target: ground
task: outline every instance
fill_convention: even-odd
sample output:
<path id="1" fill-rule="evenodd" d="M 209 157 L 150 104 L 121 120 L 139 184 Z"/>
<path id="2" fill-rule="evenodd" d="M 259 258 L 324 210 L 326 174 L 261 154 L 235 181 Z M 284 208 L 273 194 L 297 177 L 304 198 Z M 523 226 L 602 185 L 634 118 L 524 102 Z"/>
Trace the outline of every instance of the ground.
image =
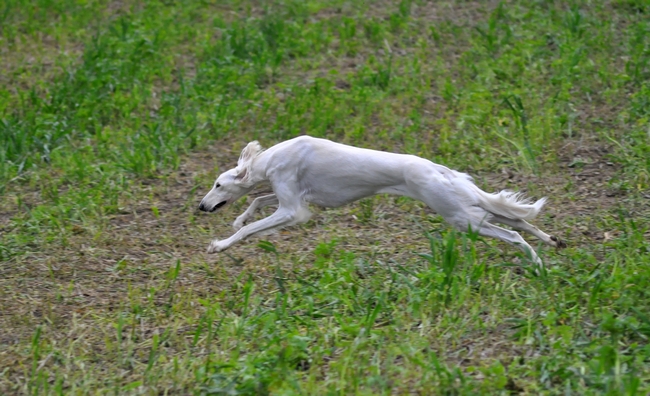
<path id="1" fill-rule="evenodd" d="M 280 1 L 174 2 L 35 0 L 7 3 L 0 22 L 0 296 L 0 393 L 251 394 L 447 394 L 506 393 L 646 394 L 650 389 L 649 228 L 650 184 L 650 9 L 644 1 L 581 2 L 432 2 Z M 247 207 L 246 198 L 215 214 L 198 212 L 198 203 L 220 172 L 233 167 L 244 144 L 256 138 L 266 147 L 304 133 L 359 146 L 419 155 L 472 175 L 479 186 L 489 192 L 507 188 L 550 199 L 534 225 L 568 243 L 558 252 L 525 235 L 545 262 L 547 270 L 537 275 L 519 250 L 499 242 L 456 232 L 421 202 L 383 194 L 339 209 L 314 208 L 310 222 L 246 241 L 219 255 L 204 253 L 211 239 L 229 237 L 233 220 Z"/>

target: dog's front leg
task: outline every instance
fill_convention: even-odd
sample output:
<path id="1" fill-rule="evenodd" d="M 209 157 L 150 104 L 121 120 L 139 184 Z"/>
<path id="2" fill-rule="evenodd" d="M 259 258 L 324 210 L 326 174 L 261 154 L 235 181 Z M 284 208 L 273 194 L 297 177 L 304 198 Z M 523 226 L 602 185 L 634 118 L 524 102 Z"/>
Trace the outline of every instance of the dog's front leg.
<path id="1" fill-rule="evenodd" d="M 280 207 L 274 214 L 266 218 L 253 223 L 242 228 L 230 237 L 224 240 L 213 240 L 208 248 L 208 253 L 215 253 L 223 251 L 227 249 L 237 242 L 250 236 L 258 233 L 272 229 L 289 225 L 301 220 L 301 212 L 300 208 L 294 209 L 289 209 Z"/>
<path id="2" fill-rule="evenodd" d="M 255 211 L 263 207 L 270 205 L 275 205 L 279 203 L 276 194 L 269 194 L 271 195 L 261 196 L 254 200 L 244 213 L 237 217 L 237 218 L 233 224 L 233 229 L 238 230 L 242 228 L 246 222 L 253 218 Z"/>

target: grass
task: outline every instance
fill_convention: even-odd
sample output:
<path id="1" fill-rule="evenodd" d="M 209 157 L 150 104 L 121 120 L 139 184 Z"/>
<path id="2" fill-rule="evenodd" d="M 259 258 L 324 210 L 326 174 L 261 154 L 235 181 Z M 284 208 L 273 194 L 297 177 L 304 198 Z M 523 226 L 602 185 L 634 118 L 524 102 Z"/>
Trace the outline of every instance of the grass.
<path id="1" fill-rule="evenodd" d="M 650 245 L 648 188 L 650 184 L 650 8 L 645 0 L 464 2 L 436 1 L 212 1 L 9 0 L 0 7 L 0 388 L 3 394 L 403 394 L 647 394 L 650 390 Z M 318 210 L 310 223 L 242 244 L 217 257 L 203 254 L 210 239 L 226 237 L 245 200 L 214 217 L 197 212 L 196 205 L 219 172 L 233 165 L 246 142 L 257 138 L 265 147 L 303 133 L 371 148 L 416 154 L 469 173 L 487 190 L 512 188 L 551 198 L 536 225 L 568 241 L 569 248 L 558 253 L 537 245 L 548 270 L 535 275 L 516 248 L 452 230 L 418 201 L 382 195 L 336 210 Z"/>

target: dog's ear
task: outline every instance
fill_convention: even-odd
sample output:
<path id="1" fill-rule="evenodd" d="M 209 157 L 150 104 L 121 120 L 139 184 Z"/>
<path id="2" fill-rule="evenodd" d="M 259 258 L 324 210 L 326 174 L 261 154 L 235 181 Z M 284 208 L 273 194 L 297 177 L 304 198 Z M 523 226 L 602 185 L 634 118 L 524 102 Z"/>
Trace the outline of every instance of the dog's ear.
<path id="1" fill-rule="evenodd" d="M 238 168 L 242 168 L 247 167 L 247 164 L 251 162 L 262 150 L 262 148 L 258 141 L 252 141 L 243 149 L 240 155 L 237 166 Z"/>
<path id="2" fill-rule="evenodd" d="M 248 169 L 244 167 L 245 168 L 240 168 L 239 166 L 235 169 L 237 170 L 237 174 L 235 177 L 235 183 L 241 184 L 242 183 L 246 183 L 248 179 Z"/>
<path id="3" fill-rule="evenodd" d="M 236 168 L 237 172 L 235 180 L 238 184 L 246 184 L 250 182 L 251 169 L 253 162 L 254 158 L 262 152 L 262 148 L 258 141 L 251 141 L 242 151 Z"/>

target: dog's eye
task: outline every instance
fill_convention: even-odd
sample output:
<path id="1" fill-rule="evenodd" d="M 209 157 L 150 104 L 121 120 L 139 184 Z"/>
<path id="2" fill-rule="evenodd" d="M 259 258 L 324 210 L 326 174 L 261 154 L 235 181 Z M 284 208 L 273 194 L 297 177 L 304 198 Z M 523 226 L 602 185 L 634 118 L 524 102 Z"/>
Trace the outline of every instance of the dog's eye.
<path id="1" fill-rule="evenodd" d="M 221 186 L 220 183 L 216 183 L 215 188 L 219 188 Z"/>

